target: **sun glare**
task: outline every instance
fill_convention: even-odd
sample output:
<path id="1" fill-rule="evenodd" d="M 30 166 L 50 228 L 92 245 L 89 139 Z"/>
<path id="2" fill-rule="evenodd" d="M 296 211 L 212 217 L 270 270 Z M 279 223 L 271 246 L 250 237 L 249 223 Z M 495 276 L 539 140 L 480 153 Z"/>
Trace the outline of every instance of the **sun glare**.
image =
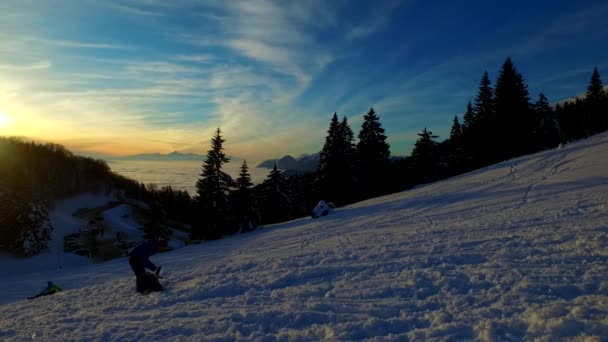
<path id="1" fill-rule="evenodd" d="M 2 111 L 0 111 L 0 129 L 3 128 L 7 127 L 10 123 L 11 120 L 10 119 L 9 115 Z"/>

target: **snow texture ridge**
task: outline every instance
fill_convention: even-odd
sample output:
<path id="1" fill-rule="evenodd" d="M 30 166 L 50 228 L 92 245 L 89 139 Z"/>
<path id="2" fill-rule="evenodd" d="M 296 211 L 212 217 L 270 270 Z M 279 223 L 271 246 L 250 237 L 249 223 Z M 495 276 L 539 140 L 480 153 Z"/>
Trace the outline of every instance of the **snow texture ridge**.
<path id="1" fill-rule="evenodd" d="M 0 340 L 61 340 L 290 341 L 349 340 L 412 341 L 480 340 L 485 341 L 526 340 L 553 341 L 557 340 L 604 341 L 608 332 L 608 133 L 577 142 L 509 161 L 447 180 L 344 207 L 318 219 L 305 218 L 278 224 L 247 234 L 155 255 L 152 260 L 163 267 L 166 292 L 140 296 L 134 292 L 134 278 L 125 259 L 71 268 L 6 272 L 0 290 Z M 40 290 L 51 279 L 65 290 L 61 293 L 29 301 L 21 299 Z"/>

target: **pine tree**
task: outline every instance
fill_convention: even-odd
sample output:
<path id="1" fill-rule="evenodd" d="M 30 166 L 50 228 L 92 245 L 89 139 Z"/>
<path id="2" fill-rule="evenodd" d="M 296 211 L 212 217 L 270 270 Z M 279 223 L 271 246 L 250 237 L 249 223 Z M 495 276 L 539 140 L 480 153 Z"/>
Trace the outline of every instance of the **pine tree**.
<path id="1" fill-rule="evenodd" d="M 218 128 L 215 133 L 211 141 L 211 148 L 208 152 L 202 167 L 202 172 L 196 184 L 197 194 L 196 200 L 199 212 L 194 229 L 193 234 L 196 238 L 211 239 L 216 239 L 221 237 L 230 224 L 229 220 L 230 216 L 228 205 L 229 179 L 231 178 L 222 171 L 223 164 L 229 162 L 229 158 L 227 158 L 223 151 L 223 143 L 226 141 L 222 138 L 220 128 Z"/>
<path id="2" fill-rule="evenodd" d="M 358 136 L 359 140 L 356 148 L 357 152 L 357 159 L 359 175 L 360 188 L 362 192 L 362 198 L 368 198 L 377 196 L 386 193 L 390 185 L 390 180 L 387 179 L 390 162 L 390 146 L 386 141 L 385 131 L 382 127 L 380 121 L 372 107 L 365 116 Z"/>
<path id="3" fill-rule="evenodd" d="M 354 189 L 355 178 L 354 174 L 355 154 L 354 134 L 347 120 L 346 116 L 344 116 L 339 127 L 339 148 L 341 151 L 341 171 L 340 169 L 341 176 L 339 180 L 339 190 L 341 194 L 335 203 L 336 205 L 340 205 L 354 202 L 354 198 L 355 194 Z"/>
<path id="4" fill-rule="evenodd" d="M 562 136 L 562 142 L 567 142 L 576 139 L 581 139 L 585 134 L 583 121 L 584 114 L 581 109 L 582 102 L 579 98 L 574 101 L 565 101 L 562 106 L 556 106 L 555 115 L 558 121 Z"/>
<path id="5" fill-rule="evenodd" d="M 595 67 L 587 89 L 586 96 L 586 101 L 598 101 L 602 100 L 605 96 L 603 86 L 597 67 Z"/>
<path id="6" fill-rule="evenodd" d="M 494 94 L 489 77 L 487 71 L 485 71 L 480 81 L 479 89 L 478 94 L 475 99 L 474 111 L 477 119 L 481 124 L 487 126 L 492 120 L 493 122 L 495 104 L 494 99 Z"/>
<path id="7" fill-rule="evenodd" d="M 491 163 L 495 160 L 491 157 L 494 153 L 493 146 L 500 142 L 495 140 L 495 136 L 494 132 L 498 131 L 495 112 L 495 105 L 494 92 L 492 88 L 488 73 L 485 71 L 480 81 L 479 86 L 478 93 L 475 99 L 474 109 L 476 121 L 476 128 L 472 134 L 474 158 L 478 162 L 476 166 L 483 166 Z"/>
<path id="8" fill-rule="evenodd" d="M 585 108 L 581 109 L 584 111 L 583 124 L 586 137 L 587 135 L 598 133 L 608 129 L 608 108 L 606 104 L 606 95 L 604 91 L 602 82 L 597 68 L 594 68 L 594 70 L 588 86 L 585 101 Z"/>
<path id="9" fill-rule="evenodd" d="M 554 147 L 558 145 L 561 140 L 560 135 L 559 128 L 556 121 L 553 110 L 549 104 L 548 100 L 544 94 L 540 93 L 537 101 L 534 106 L 537 122 L 535 132 L 536 143 L 537 149 L 540 149 L 548 147 Z"/>
<path id="10" fill-rule="evenodd" d="M 456 114 L 454 117 L 453 123 L 450 134 L 450 140 L 452 141 L 456 141 L 461 139 L 462 137 L 462 128 L 459 122 L 458 117 Z"/>
<path id="11" fill-rule="evenodd" d="M 320 154 L 320 159 L 318 171 L 318 182 L 320 187 L 321 193 L 325 200 L 334 202 L 337 205 L 342 205 L 347 203 L 352 200 L 353 194 L 353 160 L 354 156 L 353 133 L 345 116 L 341 122 L 338 121 L 337 113 L 334 113 L 328 130 L 324 146 Z"/>
<path id="12" fill-rule="evenodd" d="M 476 125 L 476 116 L 475 112 L 471 103 L 471 101 L 469 101 L 467 105 L 467 109 L 463 117 L 464 120 L 462 129 L 465 134 L 467 130 L 474 130 L 474 129 Z"/>
<path id="13" fill-rule="evenodd" d="M 285 180 L 275 164 L 272 170 L 264 181 L 259 185 L 258 189 L 260 201 L 260 209 L 263 223 L 269 224 L 273 223 L 284 222 L 290 218 L 291 210 L 291 206 L 289 194 L 289 190 L 286 184 Z"/>
<path id="14" fill-rule="evenodd" d="M 534 114 L 532 110 L 528 91 L 522 75 L 516 70 L 510 56 L 504 63 L 496 83 L 495 91 L 496 127 L 490 134 L 497 138 L 493 144 L 496 150 L 491 161 L 496 162 L 531 152 L 533 149 L 533 133 L 535 125 Z"/>
<path id="15" fill-rule="evenodd" d="M 234 211 L 236 227 L 237 227 L 238 231 L 243 232 L 254 230 L 259 222 L 259 215 L 256 206 L 252 189 L 253 185 L 249 171 L 249 169 L 246 161 L 244 160 L 241 166 L 239 176 L 236 181 L 237 189 L 232 194 L 232 200 Z"/>
<path id="16" fill-rule="evenodd" d="M 431 132 L 424 128 L 422 132 L 418 134 L 419 138 L 416 142 L 412 154 L 412 160 L 415 178 L 417 179 L 417 183 L 425 183 L 434 181 L 438 179 L 438 169 L 436 151 L 437 143 L 433 140 L 438 137 Z"/>
<path id="17" fill-rule="evenodd" d="M 160 202 L 157 198 L 153 198 L 149 203 L 150 208 L 147 212 L 147 218 L 146 223 L 144 229 L 144 237 L 147 239 L 157 239 L 162 238 L 167 239 L 171 236 L 171 231 L 169 227 L 164 223 L 164 218 L 167 216 Z"/>
<path id="18" fill-rule="evenodd" d="M 471 101 L 468 101 L 466 111 L 463 116 L 464 122 L 461 127 L 462 133 L 462 137 L 461 141 L 463 162 L 461 164 L 467 168 L 461 170 L 464 171 L 475 169 L 483 165 L 481 154 L 481 149 L 483 148 L 482 137 L 483 131 Z"/>
<path id="19" fill-rule="evenodd" d="M 448 167 L 449 169 L 448 174 L 455 175 L 464 172 L 464 168 L 465 158 L 463 140 L 463 132 L 462 127 L 458 119 L 458 116 L 455 116 L 453 122 L 450 134 L 449 144 Z"/>

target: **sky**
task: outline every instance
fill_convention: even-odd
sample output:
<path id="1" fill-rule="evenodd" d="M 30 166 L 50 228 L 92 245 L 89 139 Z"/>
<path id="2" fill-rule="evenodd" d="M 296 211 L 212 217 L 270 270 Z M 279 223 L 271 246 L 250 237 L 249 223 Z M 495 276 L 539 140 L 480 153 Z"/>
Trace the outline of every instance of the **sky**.
<path id="1" fill-rule="evenodd" d="M 608 24 L 608 2 L 602 1 L 399 1 L 241 1 L 147 0 L 67 1 L 1 0 L 0 5 L 0 135 L 26 137 L 63 144 L 75 153 L 117 155 L 174 151 L 206 153 L 215 128 L 222 128 L 226 153 L 251 161 L 320 151 L 333 113 L 347 117 L 356 136 L 359 132 L 363 115 L 373 106 L 386 132 L 393 155 L 409 155 L 419 132 L 426 127 L 443 139 L 448 138 L 454 114 L 462 117 L 467 102 L 474 98 L 483 71 L 488 70 L 493 83 L 506 56 L 511 56 L 517 68 L 523 75 L 534 100 L 542 90 L 552 103 L 584 92 L 594 67 L 608 76 Z"/>

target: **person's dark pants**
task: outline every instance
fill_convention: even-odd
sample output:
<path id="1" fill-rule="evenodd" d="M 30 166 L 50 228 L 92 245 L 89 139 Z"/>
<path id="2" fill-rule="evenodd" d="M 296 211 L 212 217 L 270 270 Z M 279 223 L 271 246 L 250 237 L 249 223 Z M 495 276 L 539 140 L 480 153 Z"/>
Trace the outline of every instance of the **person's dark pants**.
<path id="1" fill-rule="evenodd" d="M 129 258 L 129 264 L 133 271 L 136 277 L 136 291 L 142 293 L 145 289 L 145 280 L 147 277 L 145 270 L 145 268 L 136 258 L 130 257 Z"/>
<path id="2" fill-rule="evenodd" d="M 155 277 L 150 276 L 146 273 L 145 268 L 136 258 L 129 257 L 129 263 L 136 277 L 136 290 L 139 294 L 145 291 L 163 291 L 163 288 L 159 282 Z"/>

